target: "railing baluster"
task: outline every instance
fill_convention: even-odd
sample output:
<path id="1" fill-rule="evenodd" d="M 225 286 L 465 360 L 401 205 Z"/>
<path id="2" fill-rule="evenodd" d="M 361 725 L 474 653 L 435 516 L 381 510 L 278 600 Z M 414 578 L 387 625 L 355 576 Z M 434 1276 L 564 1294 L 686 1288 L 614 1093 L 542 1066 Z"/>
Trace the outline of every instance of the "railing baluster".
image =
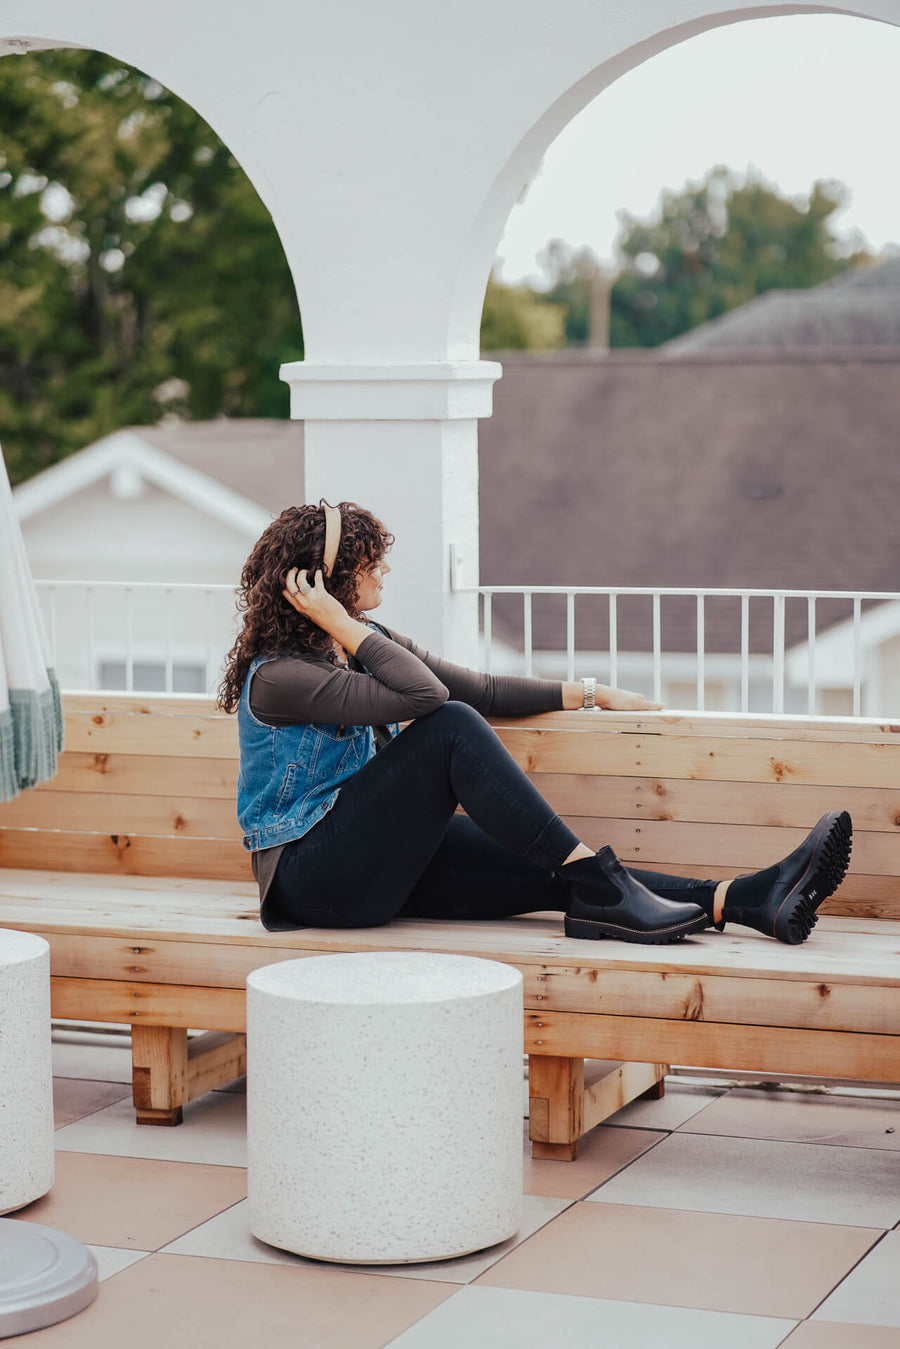
<path id="1" fill-rule="evenodd" d="M 749 648 L 749 608 L 750 598 L 748 593 L 742 593 L 741 598 L 741 710 L 743 714 L 749 712 L 749 669 L 750 665 Z"/>
<path id="2" fill-rule="evenodd" d="M 523 596 L 524 639 L 525 657 L 525 674 L 529 677 L 533 675 L 533 597 L 531 591 L 525 591 Z"/>
<path id="3" fill-rule="evenodd" d="M 785 645 L 785 600 L 782 593 L 773 595 L 773 710 L 777 715 L 784 712 Z"/>
<path id="4" fill-rule="evenodd" d="M 816 711 L 816 634 L 816 597 L 809 597 L 807 601 L 807 645 L 808 649 L 807 692 L 808 715 L 815 715 Z"/>
<path id="5" fill-rule="evenodd" d="M 618 687 L 618 635 L 617 592 L 611 592 L 609 596 L 609 674 L 610 686 L 614 688 Z"/>
<path id="6" fill-rule="evenodd" d="M 855 596 L 853 600 L 853 638 L 852 661 L 853 716 L 858 718 L 861 714 L 861 682 L 862 678 L 861 665 L 861 596 Z"/>
<path id="7" fill-rule="evenodd" d="M 125 603 L 126 646 L 125 663 L 125 687 L 128 692 L 134 691 L 133 623 L 133 588 L 126 585 L 124 597 Z"/>
<path id="8" fill-rule="evenodd" d="M 96 667 L 95 634 L 94 587 L 89 584 L 86 588 L 87 628 L 87 679 L 86 688 L 100 688 L 99 672 Z"/>
<path id="9" fill-rule="evenodd" d="M 566 595 L 566 630 L 567 672 L 566 677 L 569 682 L 575 681 L 575 593 L 570 591 Z"/>
<path id="10" fill-rule="evenodd" d="M 171 587 L 164 590 L 166 613 L 165 679 L 165 693 L 173 693 L 173 649 L 174 645 L 173 622 L 173 591 Z"/>
<path id="11" fill-rule="evenodd" d="M 696 601 L 696 636 L 697 658 L 696 682 L 697 688 L 697 710 L 701 711 L 705 710 L 705 600 L 703 594 L 698 594 Z"/>
<path id="12" fill-rule="evenodd" d="M 653 701 L 660 702 L 662 698 L 662 679 L 661 662 L 662 658 L 661 643 L 661 592 L 653 592 L 653 632 L 652 636 L 653 646 Z"/>
<path id="13" fill-rule="evenodd" d="M 484 631 L 484 649 L 486 672 L 492 673 L 493 669 L 492 624 L 492 592 L 486 590 L 483 595 L 484 607 L 483 613 Z"/>
<path id="14" fill-rule="evenodd" d="M 204 686 L 211 697 L 215 692 L 216 674 L 213 634 L 214 614 L 214 593 L 210 587 L 206 587 L 204 591 L 204 608 L 205 612 L 206 646 L 204 680 Z"/>
<path id="15" fill-rule="evenodd" d="M 57 589 L 56 585 L 49 585 L 48 590 L 49 605 L 48 624 L 48 639 L 51 651 L 51 656 L 54 668 L 58 668 L 57 631 Z"/>

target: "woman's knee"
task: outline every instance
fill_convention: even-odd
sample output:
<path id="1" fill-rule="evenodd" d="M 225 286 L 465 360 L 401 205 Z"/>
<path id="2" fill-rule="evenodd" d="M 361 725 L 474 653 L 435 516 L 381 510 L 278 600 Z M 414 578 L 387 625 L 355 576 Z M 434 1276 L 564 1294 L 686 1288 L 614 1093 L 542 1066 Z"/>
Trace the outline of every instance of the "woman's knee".
<path id="1" fill-rule="evenodd" d="M 474 725 L 484 726 L 486 724 L 480 714 L 467 704 L 458 701 L 450 700 L 421 720 L 454 729 L 461 727 L 470 727 Z"/>

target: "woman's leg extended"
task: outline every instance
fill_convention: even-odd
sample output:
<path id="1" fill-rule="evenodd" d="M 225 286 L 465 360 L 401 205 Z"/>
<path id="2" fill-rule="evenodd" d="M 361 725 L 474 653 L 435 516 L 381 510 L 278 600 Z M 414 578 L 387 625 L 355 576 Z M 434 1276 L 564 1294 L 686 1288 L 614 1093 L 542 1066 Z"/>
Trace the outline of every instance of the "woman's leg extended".
<path id="1" fill-rule="evenodd" d="M 300 925 L 369 926 L 387 922 L 400 912 L 441 843 L 458 804 L 493 841 L 548 875 L 560 866 L 579 843 L 503 747 L 499 739 L 481 715 L 462 703 L 449 702 L 437 711 L 412 723 L 344 785 L 334 809 L 309 833 L 284 849 L 272 893 L 273 904 L 285 918 Z"/>
<path id="2" fill-rule="evenodd" d="M 496 842 L 467 816 L 453 815 L 436 851 L 417 882 L 399 916 L 456 919 L 493 919 L 540 911 L 564 911 L 571 891 L 564 875 L 558 871 L 548 872 Z"/>

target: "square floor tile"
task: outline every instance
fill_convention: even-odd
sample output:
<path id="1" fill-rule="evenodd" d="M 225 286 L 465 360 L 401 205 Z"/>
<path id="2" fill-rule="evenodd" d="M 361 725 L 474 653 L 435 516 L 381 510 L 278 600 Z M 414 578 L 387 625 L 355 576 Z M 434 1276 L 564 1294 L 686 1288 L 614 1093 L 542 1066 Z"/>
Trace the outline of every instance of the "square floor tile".
<path id="1" fill-rule="evenodd" d="M 147 1251 L 169 1242 L 246 1196 L 246 1174 L 242 1169 L 57 1152 L 55 1185 L 49 1194 L 13 1215 L 18 1219 L 40 1223 L 67 1232 L 85 1243 Z"/>
<path id="2" fill-rule="evenodd" d="M 719 1090 L 709 1087 L 694 1087 L 675 1085 L 669 1078 L 666 1082 L 665 1094 L 660 1100 L 639 1099 L 630 1103 L 604 1121 L 604 1125 L 660 1130 L 674 1130 L 699 1113 L 725 1091 L 724 1087 Z"/>
<path id="3" fill-rule="evenodd" d="M 838 1325 L 815 1321 L 805 1321 L 784 1342 L 784 1349 L 897 1349 L 898 1338 L 895 1330 L 890 1328 L 850 1324 Z"/>
<path id="4" fill-rule="evenodd" d="M 775 1349 L 794 1323 L 757 1316 L 743 1316 L 524 1291 L 515 1291 L 477 1286 L 464 1288 L 388 1345 L 386 1349 L 457 1349 L 468 1344 L 475 1349 L 596 1349 L 723 1349 Z"/>
<path id="5" fill-rule="evenodd" d="M 448 1285 L 415 1280 L 388 1279 L 325 1268 L 313 1270 L 183 1256 L 155 1254 L 106 1281 L 95 1303 L 65 1323 L 29 1335 L 27 1349 L 96 1349 L 100 1346 L 121 1345 L 131 1349 L 159 1349 L 162 1344 L 184 1349 L 236 1349 L 263 1345 L 271 1349 L 380 1349 L 455 1291 Z"/>
<path id="6" fill-rule="evenodd" d="M 246 1167 L 246 1097 L 229 1093 L 211 1092 L 185 1105 L 183 1124 L 173 1127 L 137 1125 L 131 1099 L 126 1099 L 57 1131 L 55 1141 L 58 1150 L 241 1167 Z"/>
<path id="7" fill-rule="evenodd" d="M 131 1084 L 132 1076 L 131 1041 L 130 1035 L 111 1037 L 108 1044 L 76 1043 L 67 1040 L 61 1041 L 54 1040 L 52 1046 L 53 1076 Z"/>
<path id="8" fill-rule="evenodd" d="M 900 1231 L 894 1231 L 887 1234 L 856 1268 L 850 1273 L 819 1309 L 812 1319 L 825 1321 L 875 1325 L 900 1329 Z M 900 1345 L 900 1334 L 896 1334 L 897 1341 Z"/>
<path id="9" fill-rule="evenodd" d="M 572 1199 L 581 1198 L 665 1138 L 667 1134 L 646 1129 L 607 1128 L 604 1124 L 592 1130 L 580 1139 L 578 1156 L 573 1163 L 554 1160 L 534 1160 L 531 1156 L 531 1144 L 525 1131 L 524 1189 L 526 1194 L 541 1195 Z"/>
<path id="10" fill-rule="evenodd" d="M 292 1265 L 309 1268 L 322 1268 L 322 1262 L 306 1259 L 269 1245 L 252 1236 L 249 1229 L 248 1206 L 244 1201 L 180 1238 L 165 1248 L 165 1253 L 194 1255 Z M 527 1196 L 524 1201 L 522 1228 L 513 1238 L 480 1252 L 450 1260 L 429 1263 L 369 1266 L 347 1264 L 340 1267 L 358 1272 L 463 1284 L 469 1282 L 555 1217 L 566 1207 L 567 1201 Z"/>
<path id="11" fill-rule="evenodd" d="M 118 1083 L 66 1078 L 54 1078 L 53 1087 L 54 1125 L 57 1130 L 73 1122 L 123 1099 L 131 1100 L 131 1090 Z"/>
<path id="12" fill-rule="evenodd" d="M 120 1248 L 89 1245 L 88 1247 L 96 1257 L 98 1264 L 98 1279 L 102 1282 L 145 1257 L 150 1252 L 127 1250 Z"/>
<path id="13" fill-rule="evenodd" d="M 593 1201 L 781 1218 L 888 1229 L 900 1219 L 900 1190 L 896 1155 L 881 1150 L 729 1138 L 675 1132 L 586 1198 Z"/>
<path id="14" fill-rule="evenodd" d="M 879 1237 L 873 1230 L 671 1210 L 577 1203 L 484 1273 L 478 1282 L 485 1285 L 795 1319 L 808 1315 Z"/>
<path id="15" fill-rule="evenodd" d="M 860 1147 L 900 1151 L 900 1103 L 869 1098 L 829 1097 L 815 1094 L 735 1089 L 720 1097 L 680 1126 L 682 1132 Z"/>

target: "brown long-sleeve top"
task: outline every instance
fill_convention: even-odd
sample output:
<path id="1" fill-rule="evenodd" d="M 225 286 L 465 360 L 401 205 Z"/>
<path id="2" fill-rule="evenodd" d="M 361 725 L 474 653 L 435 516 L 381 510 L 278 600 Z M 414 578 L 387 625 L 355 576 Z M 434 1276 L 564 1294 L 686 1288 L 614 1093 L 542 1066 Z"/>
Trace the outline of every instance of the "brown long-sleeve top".
<path id="1" fill-rule="evenodd" d="M 417 646 L 412 640 L 380 626 L 364 639 L 346 667 L 336 665 L 323 656 L 281 657 L 264 663 L 256 672 L 250 688 L 250 705 L 253 715 L 265 724 L 276 726 L 305 722 L 372 726 L 379 749 L 391 738 L 386 724 L 414 719 L 437 709 L 449 699 L 466 703 L 485 716 L 521 716 L 562 709 L 562 684 L 556 681 L 509 676 L 492 676 L 452 664 Z M 252 864 L 264 903 L 284 844 L 252 853 Z"/>

